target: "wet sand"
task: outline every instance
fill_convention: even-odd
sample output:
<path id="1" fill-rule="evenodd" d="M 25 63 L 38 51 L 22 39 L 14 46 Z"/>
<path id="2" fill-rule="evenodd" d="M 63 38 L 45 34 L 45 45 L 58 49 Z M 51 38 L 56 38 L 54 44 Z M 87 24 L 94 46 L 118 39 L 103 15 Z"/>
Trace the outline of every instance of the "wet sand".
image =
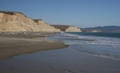
<path id="1" fill-rule="evenodd" d="M 63 48 L 67 47 L 63 42 L 59 41 L 54 41 L 41 38 L 32 39 L 28 38 L 16 38 L 4 37 L 0 37 L 0 60 L 9 58 L 13 57 L 17 55 L 31 53 L 44 50 L 50 50 Z"/>
<path id="2" fill-rule="evenodd" d="M 36 52 L 36 53 L 20 55 L 16 56 L 13 58 L 6 60 L 1 60 L 0 63 L 0 73 L 119 73 L 120 71 L 120 61 L 119 61 L 108 59 L 92 56 L 84 54 L 78 53 L 75 52 L 70 49 L 71 46 L 68 46 L 70 47 L 64 49 L 60 49 L 44 51 Z"/>
<path id="3" fill-rule="evenodd" d="M 6 36 L 8 37 L 2 37 L 4 36 L 0 37 L 0 73 L 120 73 L 120 60 L 114 60 L 106 58 L 96 57 L 98 56 L 93 56 L 88 54 L 84 54 L 80 52 L 75 52 L 74 50 L 78 49 L 76 45 L 72 45 L 66 46 L 63 42 L 59 41 L 55 41 L 49 40 L 42 38 L 33 38 L 33 37 L 28 38 L 28 35 L 27 38 L 19 38 L 13 37 L 13 38 Z M 79 47 L 79 49 L 84 49 L 87 47 Z"/>

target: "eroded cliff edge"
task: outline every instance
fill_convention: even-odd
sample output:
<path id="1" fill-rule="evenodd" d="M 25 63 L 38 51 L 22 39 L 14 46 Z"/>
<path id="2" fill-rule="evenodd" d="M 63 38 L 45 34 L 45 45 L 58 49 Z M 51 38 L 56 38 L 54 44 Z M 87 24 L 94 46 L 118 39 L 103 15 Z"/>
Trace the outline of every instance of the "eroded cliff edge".
<path id="1" fill-rule="evenodd" d="M 73 26 L 65 25 L 51 25 L 54 26 L 56 28 L 57 28 L 64 32 L 81 32 L 81 29 L 77 27 Z"/>
<path id="2" fill-rule="evenodd" d="M 54 27 L 49 25 L 42 20 L 40 19 L 33 19 L 29 18 L 22 13 L 20 12 L 16 12 L 4 11 L 0 11 L 0 32 L 25 32 L 23 31 L 32 32 L 60 32 L 60 29 L 58 29 Z"/>

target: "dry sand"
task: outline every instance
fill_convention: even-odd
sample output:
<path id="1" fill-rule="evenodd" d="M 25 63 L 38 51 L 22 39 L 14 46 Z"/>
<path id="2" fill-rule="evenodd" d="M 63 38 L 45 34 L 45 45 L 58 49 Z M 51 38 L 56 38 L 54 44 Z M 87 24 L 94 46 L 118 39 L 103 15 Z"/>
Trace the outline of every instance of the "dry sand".
<path id="1" fill-rule="evenodd" d="M 27 38 L 16 38 L 4 37 L 0 37 L 0 60 L 3 59 L 11 58 L 11 57 L 21 54 L 26 54 L 35 52 L 45 50 L 50 50 L 63 48 L 67 47 L 63 42 L 59 41 L 54 41 L 43 39 L 42 38 L 40 39 L 41 38 L 36 39 L 31 38 L 33 39 Z"/>

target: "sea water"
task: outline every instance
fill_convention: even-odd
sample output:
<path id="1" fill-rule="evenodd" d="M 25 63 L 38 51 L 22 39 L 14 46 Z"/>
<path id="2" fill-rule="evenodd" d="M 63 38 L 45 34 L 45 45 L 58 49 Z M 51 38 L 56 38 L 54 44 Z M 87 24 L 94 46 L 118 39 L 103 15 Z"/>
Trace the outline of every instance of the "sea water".
<path id="1" fill-rule="evenodd" d="M 101 32 L 97 33 L 85 33 L 77 32 L 65 33 L 64 32 L 56 34 L 53 38 L 52 36 L 51 39 L 63 40 L 65 43 L 65 44 L 69 45 L 69 49 L 72 51 L 73 51 L 77 53 L 87 54 L 88 55 L 95 56 L 99 57 L 104 58 L 115 60 L 120 60 L 120 33 L 99 33 Z"/>

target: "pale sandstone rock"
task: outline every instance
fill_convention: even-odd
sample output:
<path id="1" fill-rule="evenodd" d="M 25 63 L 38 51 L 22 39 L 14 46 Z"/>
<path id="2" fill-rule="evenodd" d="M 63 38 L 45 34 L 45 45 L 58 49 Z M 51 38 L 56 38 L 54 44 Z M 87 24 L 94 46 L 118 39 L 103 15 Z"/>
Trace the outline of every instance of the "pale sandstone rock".
<path id="1" fill-rule="evenodd" d="M 68 25 L 51 25 L 54 26 L 56 28 L 57 28 L 64 32 L 81 32 L 81 29 L 77 27 Z"/>
<path id="2" fill-rule="evenodd" d="M 54 27 L 49 25 L 42 20 L 38 20 L 34 21 L 36 22 L 39 27 L 40 25 L 39 29 L 40 27 L 41 31 L 50 32 L 60 32 L 60 29 L 58 29 Z"/>
<path id="3" fill-rule="evenodd" d="M 33 19 L 26 17 L 24 14 L 16 12 L 11 13 L 13 12 L 0 12 L 0 32 L 19 32 L 24 31 L 28 31 L 32 32 L 30 31 L 39 32 L 60 32 L 60 30 L 55 28 L 55 27 L 49 25 L 45 23 L 43 22 L 45 21 L 40 21 L 40 20 L 36 23 Z"/>
<path id="4" fill-rule="evenodd" d="M 64 31 L 67 32 L 81 32 L 80 28 L 74 27 L 75 26 L 71 26 L 69 27 Z"/>

